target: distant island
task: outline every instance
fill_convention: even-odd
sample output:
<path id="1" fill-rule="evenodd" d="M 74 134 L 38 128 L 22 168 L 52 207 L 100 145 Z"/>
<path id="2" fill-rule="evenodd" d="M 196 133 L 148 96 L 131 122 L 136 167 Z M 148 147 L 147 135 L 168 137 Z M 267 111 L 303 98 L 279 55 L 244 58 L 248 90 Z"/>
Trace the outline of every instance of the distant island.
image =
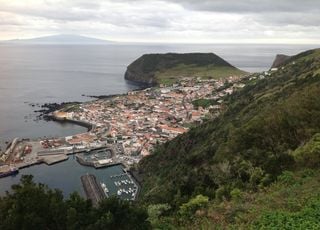
<path id="1" fill-rule="evenodd" d="M 71 44 L 82 45 L 97 45 L 102 44 L 100 45 L 107 44 L 111 44 L 115 43 L 111 41 L 98 39 L 84 36 L 67 34 L 57 34 L 59 35 L 55 35 L 40 37 L 28 39 L 17 39 L 4 41 L 1 43 L 10 44 L 30 44 L 34 45 L 39 44 L 54 44 L 67 45 Z"/>
<path id="2" fill-rule="evenodd" d="M 207 79 L 215 79 L 227 77 L 233 75 L 242 76 L 246 74 L 245 72 L 233 66 L 220 57 L 212 53 L 186 53 L 182 54 L 174 53 L 168 53 L 166 54 L 146 54 L 142 56 L 129 65 L 125 74 L 125 79 L 136 82 L 153 85 L 162 84 L 171 84 L 184 77 L 199 77 Z"/>

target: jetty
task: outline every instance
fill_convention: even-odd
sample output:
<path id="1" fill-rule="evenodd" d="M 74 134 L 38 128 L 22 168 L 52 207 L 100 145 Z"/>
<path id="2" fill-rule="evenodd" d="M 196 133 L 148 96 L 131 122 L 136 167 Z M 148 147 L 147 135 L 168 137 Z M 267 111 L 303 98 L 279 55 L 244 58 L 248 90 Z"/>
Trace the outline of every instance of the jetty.
<path id="1" fill-rule="evenodd" d="M 96 207 L 98 206 L 99 202 L 106 198 L 106 195 L 100 184 L 97 181 L 95 176 L 90 174 L 89 174 L 81 176 L 81 179 L 82 183 L 87 199 L 91 200 L 93 205 Z"/>

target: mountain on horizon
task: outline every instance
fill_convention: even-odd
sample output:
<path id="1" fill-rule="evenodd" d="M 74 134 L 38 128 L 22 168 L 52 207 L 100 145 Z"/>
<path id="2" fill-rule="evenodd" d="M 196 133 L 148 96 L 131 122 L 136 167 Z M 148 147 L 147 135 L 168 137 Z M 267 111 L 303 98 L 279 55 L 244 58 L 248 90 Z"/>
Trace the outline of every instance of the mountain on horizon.
<path id="1" fill-rule="evenodd" d="M 103 40 L 79 35 L 63 34 L 57 34 L 59 35 L 55 35 L 40 37 L 28 39 L 16 39 L 12 40 L 4 41 L 4 43 L 15 44 L 93 44 L 91 45 L 98 44 L 107 44 L 114 43 L 113 41 Z"/>

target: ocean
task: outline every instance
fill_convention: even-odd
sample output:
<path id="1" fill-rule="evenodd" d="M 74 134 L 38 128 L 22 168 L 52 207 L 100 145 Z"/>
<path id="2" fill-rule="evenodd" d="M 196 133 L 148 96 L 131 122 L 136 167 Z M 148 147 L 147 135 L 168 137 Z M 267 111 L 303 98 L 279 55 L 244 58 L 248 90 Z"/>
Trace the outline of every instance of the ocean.
<path id="1" fill-rule="evenodd" d="M 192 52 L 212 52 L 220 56 L 233 65 L 248 72 L 259 72 L 269 69 L 276 54 L 281 53 L 291 55 L 308 49 L 317 48 L 317 45 L 238 45 L 234 44 L 230 45 L 222 44 L 217 45 L 173 44 L 119 44 L 108 45 L 0 45 L 0 146 L 4 149 L 6 141 L 11 141 L 14 137 L 31 138 L 65 136 L 85 131 L 85 128 L 72 124 L 49 122 L 37 119 L 37 115 L 34 111 L 39 109 L 37 106 L 45 103 L 73 101 L 87 101 L 92 99 L 82 95 L 103 95 L 123 93 L 140 87 L 124 80 L 124 74 L 127 66 L 142 54 L 149 53 L 158 53 L 177 52 L 181 53 Z M 86 171 L 93 171 L 78 165 L 72 158 L 68 161 L 54 166 L 47 166 L 41 165 L 21 170 L 20 174 L 15 177 L 0 179 L 0 194 L 4 194 L 4 191 L 9 190 L 11 185 L 18 182 L 21 174 L 32 174 L 37 182 L 42 182 L 53 188 L 59 188 L 67 195 L 74 191 L 82 193 L 79 178 Z"/>

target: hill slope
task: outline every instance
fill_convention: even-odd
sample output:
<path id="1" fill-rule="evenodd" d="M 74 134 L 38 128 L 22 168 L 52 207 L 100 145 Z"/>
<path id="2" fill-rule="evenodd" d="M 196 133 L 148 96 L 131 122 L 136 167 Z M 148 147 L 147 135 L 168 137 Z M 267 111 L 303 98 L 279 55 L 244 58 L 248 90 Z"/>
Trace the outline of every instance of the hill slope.
<path id="1" fill-rule="evenodd" d="M 260 187 L 268 186 L 285 170 L 293 170 L 300 167 L 319 166 L 320 162 L 317 152 L 306 155 L 299 147 L 306 145 L 320 130 L 320 102 L 318 98 L 320 94 L 320 50 L 311 50 L 292 57 L 288 60 L 281 70 L 275 72 L 269 77 L 261 81 L 251 80 L 244 89 L 226 98 L 225 111 L 220 117 L 195 128 L 158 148 L 154 154 L 142 160 L 139 169 L 144 178 L 142 196 L 143 201 L 149 203 L 169 203 L 176 211 L 184 203 L 199 194 L 203 194 L 211 199 L 230 199 L 235 190 L 256 192 Z M 309 145 L 314 146 L 313 142 Z"/>
<path id="2" fill-rule="evenodd" d="M 129 65 L 125 74 L 125 79 L 137 82 L 149 84 L 168 83 L 174 83 L 178 77 L 207 77 L 218 78 L 233 75 L 243 75 L 244 72 L 236 68 L 218 56 L 212 53 L 188 53 L 184 54 L 170 53 L 165 54 L 146 54 L 142 56 Z"/>

